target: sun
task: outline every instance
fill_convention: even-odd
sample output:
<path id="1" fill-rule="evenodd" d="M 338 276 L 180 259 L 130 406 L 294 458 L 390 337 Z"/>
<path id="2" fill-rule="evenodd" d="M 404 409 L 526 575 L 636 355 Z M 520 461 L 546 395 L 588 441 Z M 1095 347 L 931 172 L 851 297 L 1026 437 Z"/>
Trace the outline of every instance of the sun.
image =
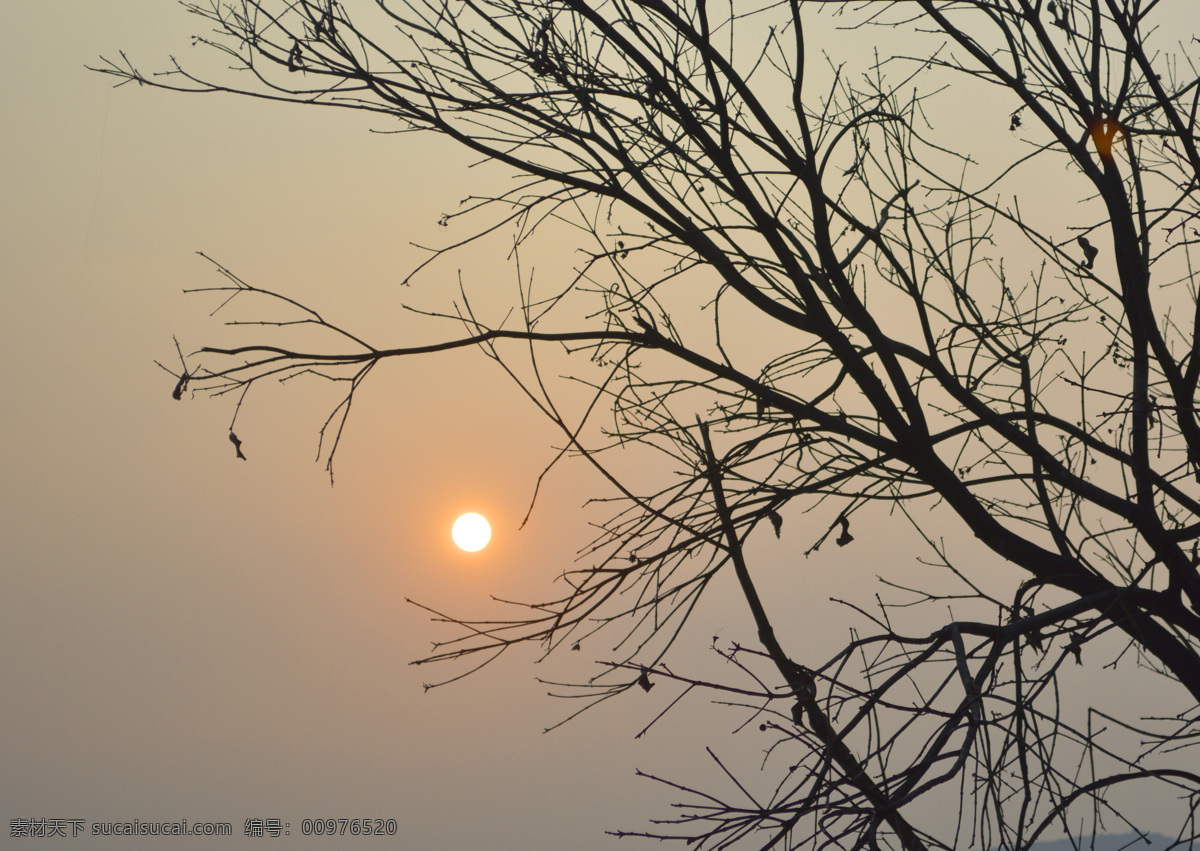
<path id="1" fill-rule="evenodd" d="M 452 526 L 452 537 L 456 545 L 463 550 L 469 552 L 479 551 L 487 545 L 491 536 L 490 525 L 484 517 L 476 513 L 466 513 L 459 517 Z"/>

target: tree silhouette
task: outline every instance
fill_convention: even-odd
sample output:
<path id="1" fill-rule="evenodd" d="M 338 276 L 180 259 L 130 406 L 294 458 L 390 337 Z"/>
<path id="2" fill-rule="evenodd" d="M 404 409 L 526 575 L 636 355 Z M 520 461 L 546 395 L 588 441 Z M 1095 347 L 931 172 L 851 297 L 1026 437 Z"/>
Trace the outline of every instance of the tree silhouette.
<path id="1" fill-rule="evenodd" d="M 507 320 L 490 324 L 465 301 L 443 314 L 463 329 L 432 346 L 377 348 L 285 295 L 260 289 L 221 266 L 219 292 L 240 303 L 257 294 L 255 327 L 316 326 L 327 342 L 310 350 L 255 339 L 235 348 L 203 348 L 185 364 L 175 391 L 242 394 L 257 381 L 312 373 L 348 382 L 322 433 L 329 470 L 355 393 L 368 371 L 387 359 L 474 345 L 501 364 L 564 434 L 564 450 L 593 465 L 613 491 L 610 516 L 557 597 L 507 620 L 467 621 L 434 612 L 464 630 L 422 662 L 489 660 L 517 644 L 577 650 L 596 632 L 615 633 L 619 657 L 576 691 L 597 700 L 667 681 L 737 704 L 771 741 L 766 794 L 737 780 L 738 800 L 663 778 L 685 797 L 677 814 L 641 835 L 684 838 L 699 847 L 1027 848 L 1052 830 L 1155 829 L 1194 839 L 1200 781 L 1189 746 L 1200 740 L 1200 426 L 1195 411 L 1200 352 L 1195 246 L 1200 235 L 1195 37 L 1155 29 L 1181 3 L 1134 0 L 782 0 L 760 4 L 675 0 L 377 0 L 217 0 L 183 4 L 213 28 L 197 38 L 242 72 L 203 79 L 180 64 L 146 75 L 123 55 L 96 69 L 125 81 L 190 92 L 223 92 L 364 111 L 443 137 L 522 176 L 510 190 L 470 200 L 441 224 L 486 218 L 436 257 L 506 227 L 527 252 L 541 233 L 574 226 L 581 258 L 573 276 L 536 295 L 530 282 Z M 823 516 L 809 556 L 835 531 L 837 546 L 855 546 L 851 520 L 876 504 L 909 517 L 943 574 L 933 588 L 893 585 L 877 604 L 846 601 L 856 620 L 842 649 L 824 660 L 777 638 L 790 601 L 763 598 L 749 538 Z M 668 653 L 713 577 L 731 571 L 755 624 L 757 646 L 719 648 L 729 679 L 691 677 L 668 666 Z M 1066 683 L 1076 666 L 1098 671 L 1119 666 L 1131 683 L 1141 667 L 1162 676 L 1160 688 L 1092 707 Z M 566 350 L 591 398 L 578 411 L 554 393 L 538 364 Z M 661 455 L 663 475 L 650 490 L 621 474 L 614 450 L 634 445 Z M 1123 809 L 1124 789 L 1177 802 L 1175 824 L 1145 824 Z M 813 55 L 837 33 L 875 48 L 842 57 Z M 970 542 L 947 547 L 929 523 L 956 525 Z"/>

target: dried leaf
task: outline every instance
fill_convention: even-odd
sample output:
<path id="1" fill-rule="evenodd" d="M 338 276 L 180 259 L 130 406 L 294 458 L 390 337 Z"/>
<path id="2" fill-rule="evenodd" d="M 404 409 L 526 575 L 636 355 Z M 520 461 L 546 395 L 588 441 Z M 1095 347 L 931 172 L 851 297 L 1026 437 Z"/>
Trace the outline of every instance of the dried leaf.
<path id="1" fill-rule="evenodd" d="M 639 677 L 637 683 L 645 692 L 649 692 L 653 687 L 654 684 L 650 682 L 647 670 L 643 668 Z"/>
<path id="2" fill-rule="evenodd" d="M 242 460 L 248 460 L 241 450 L 242 441 L 237 437 L 235 433 L 231 430 L 229 434 L 229 440 L 234 444 L 236 452 L 236 457 Z"/>
<path id="3" fill-rule="evenodd" d="M 854 540 L 853 536 L 849 533 L 849 522 L 847 517 L 843 516 L 838 519 L 842 526 L 842 531 L 835 542 L 839 547 L 843 547 Z"/>

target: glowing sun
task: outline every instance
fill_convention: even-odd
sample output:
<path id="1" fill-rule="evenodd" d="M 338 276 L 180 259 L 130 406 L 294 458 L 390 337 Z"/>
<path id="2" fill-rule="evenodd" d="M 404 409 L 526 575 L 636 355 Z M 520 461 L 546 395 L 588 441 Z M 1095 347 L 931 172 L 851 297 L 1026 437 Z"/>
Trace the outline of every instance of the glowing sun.
<path id="1" fill-rule="evenodd" d="M 459 517 L 452 526 L 452 537 L 456 545 L 464 551 L 475 552 L 482 549 L 488 544 L 491 534 L 490 525 L 484 517 L 476 513 L 467 513 Z"/>

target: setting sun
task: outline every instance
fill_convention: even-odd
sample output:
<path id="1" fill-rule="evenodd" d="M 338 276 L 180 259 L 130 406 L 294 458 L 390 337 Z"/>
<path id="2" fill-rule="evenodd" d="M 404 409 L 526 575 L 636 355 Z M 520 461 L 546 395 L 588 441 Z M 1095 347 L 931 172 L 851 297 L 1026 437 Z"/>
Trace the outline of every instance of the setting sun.
<path id="1" fill-rule="evenodd" d="M 455 522 L 452 529 L 452 536 L 456 545 L 464 551 L 475 552 L 482 549 L 488 544 L 491 534 L 489 523 L 484 517 L 476 513 L 467 513 L 459 517 Z"/>

